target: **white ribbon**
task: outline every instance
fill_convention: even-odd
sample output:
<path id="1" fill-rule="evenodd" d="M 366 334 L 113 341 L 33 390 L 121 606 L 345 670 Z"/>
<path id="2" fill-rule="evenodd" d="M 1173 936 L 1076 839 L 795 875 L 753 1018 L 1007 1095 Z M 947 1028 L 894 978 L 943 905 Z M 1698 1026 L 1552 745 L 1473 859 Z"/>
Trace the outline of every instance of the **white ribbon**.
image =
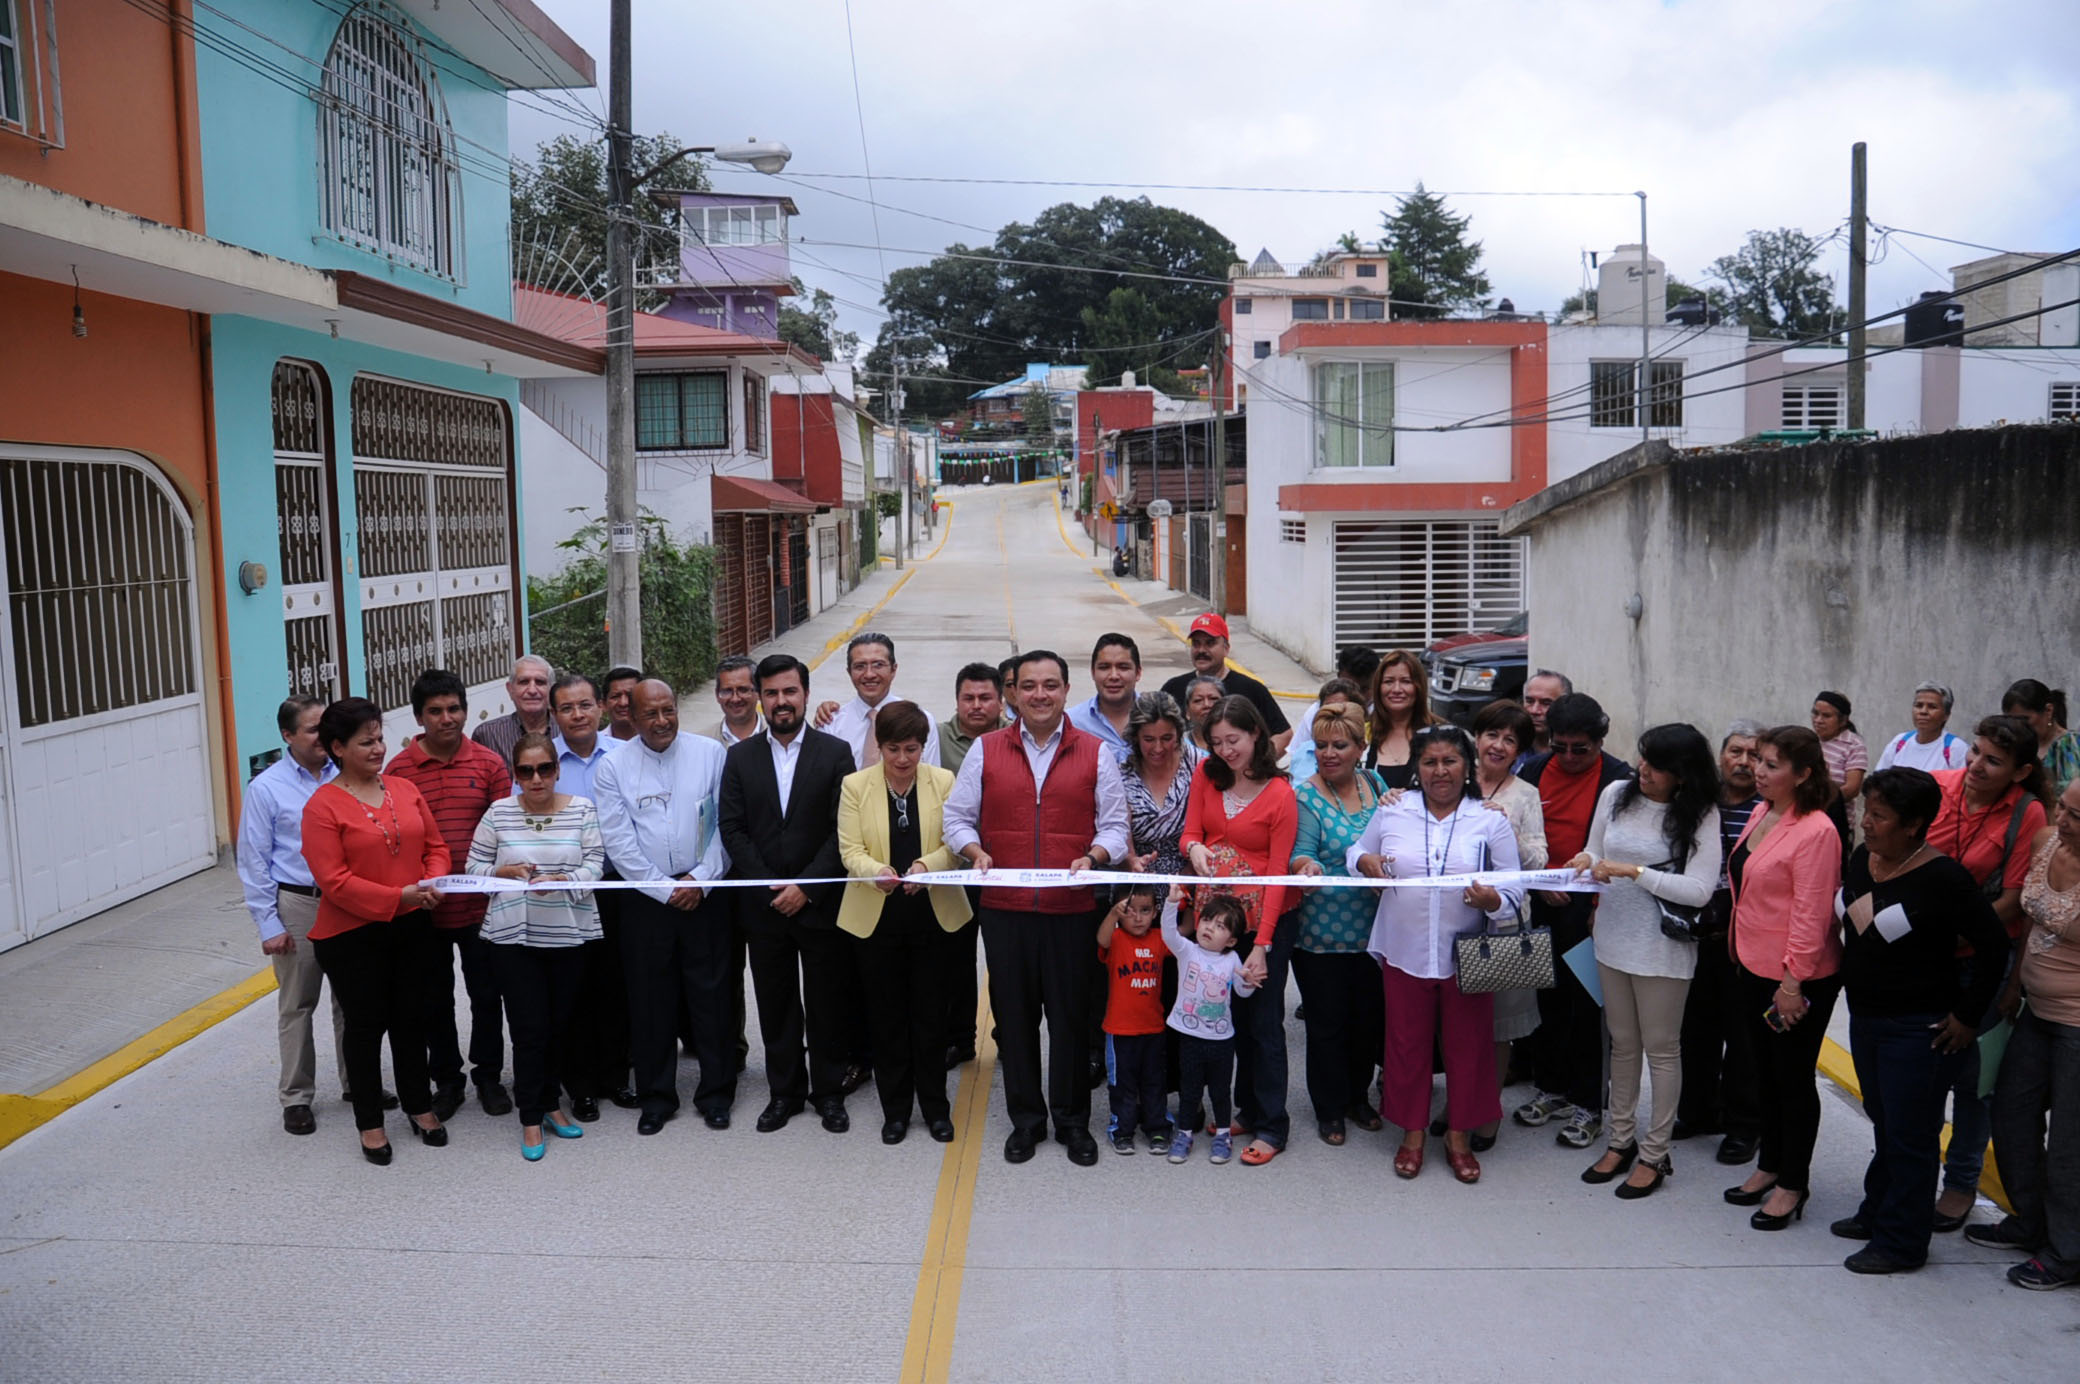
<path id="1" fill-rule="evenodd" d="M 1020 869 L 925 871 L 901 878 L 907 884 L 1024 889 L 1087 888 L 1097 884 L 1127 886 L 1135 884 L 1314 887 L 1387 889 L 1392 888 L 1464 889 L 1476 884 L 1560 892 L 1599 893 L 1603 889 L 1586 875 L 1562 868 L 1529 871 L 1494 871 L 1397 879 L 1338 875 L 1250 875 L 1213 877 L 1106 870 Z M 471 875 L 449 875 L 422 881 L 422 886 L 447 894 L 490 894 L 539 891 L 588 891 L 598 889 L 677 889 L 691 885 L 701 890 L 872 883 L 872 876 L 689 880 L 527 881 Z"/>

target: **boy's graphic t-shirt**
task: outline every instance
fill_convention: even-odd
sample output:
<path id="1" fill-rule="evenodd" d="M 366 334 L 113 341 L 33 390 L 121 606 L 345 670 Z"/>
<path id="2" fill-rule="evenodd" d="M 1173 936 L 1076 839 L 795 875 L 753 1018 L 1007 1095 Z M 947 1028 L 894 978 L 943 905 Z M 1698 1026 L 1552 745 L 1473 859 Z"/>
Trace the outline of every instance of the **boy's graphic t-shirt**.
<path id="1" fill-rule="evenodd" d="M 1108 973 L 1108 994 L 1103 1028 L 1106 1033 L 1118 1036 L 1148 1035 L 1161 1032 L 1165 1024 L 1160 992 L 1164 959 L 1171 953 L 1157 929 L 1135 938 L 1123 928 L 1116 928 L 1108 946 L 1099 953 Z"/>

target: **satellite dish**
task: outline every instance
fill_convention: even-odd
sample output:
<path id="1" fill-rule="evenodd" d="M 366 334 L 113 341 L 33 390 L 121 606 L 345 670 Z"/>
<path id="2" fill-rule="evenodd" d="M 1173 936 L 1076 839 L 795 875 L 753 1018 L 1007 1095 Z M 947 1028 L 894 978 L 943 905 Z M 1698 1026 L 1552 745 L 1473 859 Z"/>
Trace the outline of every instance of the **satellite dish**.
<path id="1" fill-rule="evenodd" d="M 1173 512 L 1172 503 L 1166 499 L 1159 498 L 1150 501 L 1146 508 L 1146 512 L 1151 519 L 1162 520 L 1171 517 Z"/>

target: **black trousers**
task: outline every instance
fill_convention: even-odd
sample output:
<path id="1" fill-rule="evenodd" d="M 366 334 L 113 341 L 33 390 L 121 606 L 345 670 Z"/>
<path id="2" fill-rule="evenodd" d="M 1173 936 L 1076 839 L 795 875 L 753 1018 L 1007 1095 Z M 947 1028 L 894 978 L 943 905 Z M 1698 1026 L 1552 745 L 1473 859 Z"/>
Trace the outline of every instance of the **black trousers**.
<path id="1" fill-rule="evenodd" d="M 1213 1126 L 1217 1133 L 1227 1133 L 1233 1116 L 1230 1093 L 1236 1048 L 1235 1038 L 1209 1039 L 1180 1034 L 1180 1080 L 1179 1103 L 1180 1119 L 1186 1110 L 1198 1110 L 1202 1092 L 1211 1101 Z"/>
<path id="2" fill-rule="evenodd" d="M 1268 951 L 1266 980 L 1251 995 L 1233 999 L 1237 1069 L 1235 1097 L 1243 1123 L 1253 1137 L 1281 1150 L 1286 1147 L 1290 1132 L 1288 1104 L 1289 1079 L 1286 1022 L 1286 984 L 1299 924 L 1298 913 L 1289 913 L 1280 919 Z"/>
<path id="3" fill-rule="evenodd" d="M 979 921 L 972 919 L 951 935 L 942 955 L 946 970 L 943 992 L 945 997 L 944 1029 L 949 1047 L 968 1054 L 976 1050 L 979 990 L 977 958 L 980 935 Z M 971 909 L 976 906 L 980 890 L 969 889 Z"/>
<path id="4" fill-rule="evenodd" d="M 678 1029 L 682 1005 L 691 1017 L 700 1072 L 693 1103 L 704 1113 L 727 1112 L 734 1098 L 736 1075 L 730 1041 L 727 975 L 733 903 L 723 891 L 708 892 L 693 911 L 676 909 L 637 891 L 624 891 L 621 941 L 629 1005 L 632 1063 L 636 1088 L 644 1113 L 669 1114 L 679 1107 L 677 1088 Z"/>
<path id="5" fill-rule="evenodd" d="M 985 909 L 981 916 L 981 934 L 987 956 L 990 994 L 1003 1070 L 1006 1109 L 1015 1130 L 1037 1139 L 1045 1134 L 1051 1112 L 1057 1134 L 1073 1129 L 1088 1132 L 1090 1112 L 1089 979 L 1098 918 L 1092 910 L 1059 915 Z M 1046 1085 L 1042 1086 L 1040 1029 L 1044 1017 L 1048 1033 Z"/>
<path id="6" fill-rule="evenodd" d="M 539 1126 L 547 1113 L 559 1107 L 558 1074 L 570 1065 L 565 1045 L 586 971 L 585 947 L 533 947 L 515 944 L 489 944 L 493 966 L 503 995 L 513 1046 L 513 1096 L 522 1126 Z"/>
<path id="7" fill-rule="evenodd" d="M 809 909 L 791 919 L 768 909 L 747 937 L 749 969 L 757 1003 L 769 1085 L 773 1097 L 814 1103 L 842 1099 L 842 1075 L 851 1055 L 853 1036 L 849 1031 L 857 983 L 857 963 L 853 955 L 854 938 L 838 930 L 827 914 L 808 918 Z"/>
<path id="8" fill-rule="evenodd" d="M 1165 1085 L 1166 1031 L 1151 1034 L 1109 1035 L 1111 1085 L 1108 1090 L 1112 1132 L 1131 1135 L 1137 1126 L 1151 1136 L 1170 1130 Z"/>
<path id="9" fill-rule="evenodd" d="M 463 1079 L 463 1062 L 455 1013 L 453 959 L 458 953 L 472 1018 L 468 1052 L 471 1080 L 479 1089 L 500 1082 L 504 1066 L 504 1015 L 488 944 L 481 940 L 479 923 L 463 928 L 434 928 L 435 935 L 444 943 L 440 953 L 433 958 L 434 971 L 428 976 L 427 1007 L 422 1025 L 428 1049 L 427 1065 L 435 1088 L 459 1086 Z"/>
<path id="10" fill-rule="evenodd" d="M 426 991 L 435 971 L 444 967 L 448 944 L 437 935 L 428 913 L 421 911 L 391 921 L 371 923 L 312 943 L 317 960 L 345 1016 L 344 1056 L 359 1131 L 383 1127 L 381 1046 L 387 1032 L 400 1107 L 410 1116 L 428 1112 L 432 1107 L 423 1023 L 429 1006 Z"/>
<path id="11" fill-rule="evenodd" d="M 1318 1122 L 1344 1119 L 1348 1110 L 1364 1105 L 1384 1045 L 1384 997 L 1379 962 L 1368 953 L 1318 953 L 1294 950 L 1291 965 L 1305 1008 L 1306 1055 L 1305 1074 L 1309 1097 Z"/>
<path id="12" fill-rule="evenodd" d="M 599 1097 L 620 1090 L 630 1082 L 628 992 L 621 943 L 621 909 L 629 890 L 603 890 L 593 893 L 602 925 L 602 939 L 582 945 L 581 980 L 566 1040 L 561 1046 L 560 1074 L 563 1084 L 573 1097 Z M 514 1035 L 516 1050 L 519 1039 L 516 1025 Z M 515 1066 L 518 1081 L 518 1060 L 516 1051 Z"/>
<path id="13" fill-rule="evenodd" d="M 1703 1132 L 1722 1131 L 1729 1136 L 1752 1140 L 1759 1133 L 1760 1121 L 1752 1016 L 1744 1014 L 1738 981 L 1739 969 L 1722 938 L 1699 943 L 1696 972 L 1686 998 L 1680 1038 L 1682 1053 L 1682 1092 L 1677 1116 L 1685 1125 Z"/>
<path id="14" fill-rule="evenodd" d="M 900 910 L 886 907 L 875 932 L 853 944 L 872 1020 L 875 1082 L 885 1121 L 908 1120 L 914 1102 L 918 1115 L 926 1121 L 951 1117 L 945 1062 L 945 1007 L 943 989 L 950 938 L 927 905 L 920 916 L 897 916 Z"/>
<path id="15" fill-rule="evenodd" d="M 1564 1095 L 1575 1105 L 1595 1116 L 1604 1108 L 1602 1010 L 1567 965 L 1556 965 L 1556 985 L 1536 992 L 1541 1024 L 1533 1043 L 1535 1085 L 1542 1091 Z M 1594 901 L 1592 895 L 1570 895 L 1568 904 L 1559 907 L 1534 899 L 1533 921 L 1551 928 L 1555 960 L 1586 938 Z"/>
<path id="16" fill-rule="evenodd" d="M 1790 1031 L 1781 1034 L 1768 1027 L 1762 1016 L 1771 1007 L 1780 979 L 1759 977 L 1743 968 L 1739 980 L 1741 1000 L 1748 1012 L 1758 1060 L 1760 1131 L 1757 1171 L 1777 1174 L 1777 1185 L 1792 1191 L 1810 1190 L 1810 1164 L 1822 1113 L 1816 1082 L 1816 1064 L 1841 984 L 1838 976 L 1802 981 L 1801 990 L 1808 1002 L 1808 1011 Z"/>

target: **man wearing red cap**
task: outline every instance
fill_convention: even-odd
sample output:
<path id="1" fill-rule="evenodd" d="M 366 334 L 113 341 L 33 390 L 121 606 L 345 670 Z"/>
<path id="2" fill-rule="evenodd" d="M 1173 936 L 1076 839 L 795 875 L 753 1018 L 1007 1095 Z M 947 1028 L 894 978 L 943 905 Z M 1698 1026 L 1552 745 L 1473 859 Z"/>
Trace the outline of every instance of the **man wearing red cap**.
<path id="1" fill-rule="evenodd" d="M 1180 707 L 1185 706 L 1189 684 L 1197 677 L 1208 677 L 1221 681 L 1228 694 L 1247 697 L 1258 708 L 1272 734 L 1275 753 L 1283 754 L 1294 734 L 1289 721 L 1264 683 L 1228 665 L 1229 629 L 1223 617 L 1209 611 L 1198 616 L 1189 626 L 1188 639 L 1194 672 L 1178 675 L 1165 683 L 1162 690 L 1174 698 Z"/>

